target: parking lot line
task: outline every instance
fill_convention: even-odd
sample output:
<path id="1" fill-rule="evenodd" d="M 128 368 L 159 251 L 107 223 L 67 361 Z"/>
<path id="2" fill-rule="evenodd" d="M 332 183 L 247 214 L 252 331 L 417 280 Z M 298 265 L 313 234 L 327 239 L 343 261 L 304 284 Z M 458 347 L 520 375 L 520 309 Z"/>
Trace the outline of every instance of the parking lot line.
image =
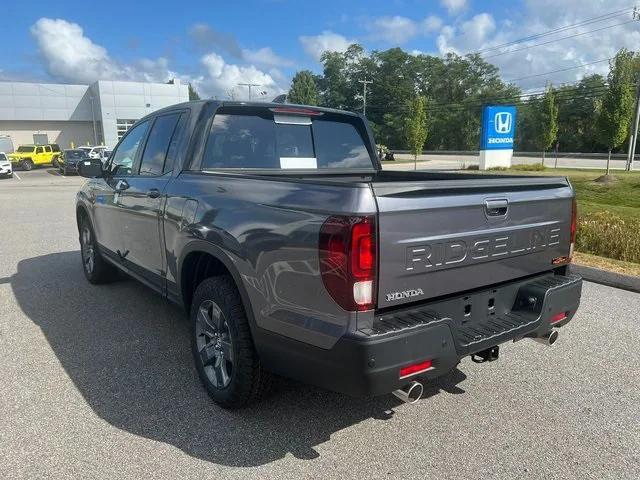
<path id="1" fill-rule="evenodd" d="M 15 172 L 13 172 L 13 176 L 19 180 L 21 181 L 21 179 L 17 173 Z"/>

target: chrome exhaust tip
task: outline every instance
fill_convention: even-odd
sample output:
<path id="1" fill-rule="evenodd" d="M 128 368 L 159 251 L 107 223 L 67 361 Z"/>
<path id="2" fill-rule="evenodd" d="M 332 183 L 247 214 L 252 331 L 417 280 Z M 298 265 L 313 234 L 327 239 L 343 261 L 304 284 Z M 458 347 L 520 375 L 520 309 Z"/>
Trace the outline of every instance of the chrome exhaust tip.
<path id="1" fill-rule="evenodd" d="M 548 346 L 552 346 L 558 340 L 559 334 L 557 330 L 551 330 L 551 331 L 544 335 L 540 337 L 536 337 L 532 339 L 539 343 L 541 343 Z"/>
<path id="2" fill-rule="evenodd" d="M 401 389 L 396 390 L 391 393 L 395 396 L 404 402 L 408 404 L 414 404 L 419 401 L 422 396 L 423 392 L 423 386 L 420 382 L 412 381 Z"/>

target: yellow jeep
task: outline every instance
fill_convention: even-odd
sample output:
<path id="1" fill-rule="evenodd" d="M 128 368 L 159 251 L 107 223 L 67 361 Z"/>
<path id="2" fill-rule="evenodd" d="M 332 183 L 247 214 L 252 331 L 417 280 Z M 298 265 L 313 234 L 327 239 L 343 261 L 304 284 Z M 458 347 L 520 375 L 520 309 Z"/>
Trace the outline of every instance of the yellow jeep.
<path id="1" fill-rule="evenodd" d="M 57 166 L 58 157 L 60 156 L 60 147 L 55 144 L 51 144 L 47 145 L 20 145 L 16 151 L 8 156 L 12 164 L 20 166 L 24 170 L 31 170 L 36 166 L 53 164 L 53 166 Z"/>

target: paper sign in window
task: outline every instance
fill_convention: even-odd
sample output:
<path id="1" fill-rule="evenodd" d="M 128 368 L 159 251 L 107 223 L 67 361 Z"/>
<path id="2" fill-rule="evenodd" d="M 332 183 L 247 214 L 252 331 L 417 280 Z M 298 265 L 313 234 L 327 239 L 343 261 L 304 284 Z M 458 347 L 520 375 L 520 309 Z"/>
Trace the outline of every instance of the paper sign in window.
<path id="1" fill-rule="evenodd" d="M 317 159 L 314 157 L 280 157 L 280 167 L 283 169 L 317 169 Z"/>

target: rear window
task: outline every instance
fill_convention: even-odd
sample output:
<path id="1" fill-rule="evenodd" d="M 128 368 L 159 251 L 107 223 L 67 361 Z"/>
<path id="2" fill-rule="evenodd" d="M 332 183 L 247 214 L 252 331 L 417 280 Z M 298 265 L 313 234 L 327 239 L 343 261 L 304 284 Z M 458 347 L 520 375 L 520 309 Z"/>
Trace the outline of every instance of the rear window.
<path id="1" fill-rule="evenodd" d="M 65 150 L 64 155 L 67 159 L 77 159 L 86 158 L 86 153 L 81 150 Z"/>
<path id="2" fill-rule="evenodd" d="M 268 109 L 255 114 L 228 112 L 223 110 L 215 115 L 207 141 L 202 164 L 203 169 L 239 168 L 270 169 L 372 169 L 372 160 L 366 147 L 365 136 L 359 119 L 331 114 L 310 117 L 300 116 L 274 116 Z"/>

